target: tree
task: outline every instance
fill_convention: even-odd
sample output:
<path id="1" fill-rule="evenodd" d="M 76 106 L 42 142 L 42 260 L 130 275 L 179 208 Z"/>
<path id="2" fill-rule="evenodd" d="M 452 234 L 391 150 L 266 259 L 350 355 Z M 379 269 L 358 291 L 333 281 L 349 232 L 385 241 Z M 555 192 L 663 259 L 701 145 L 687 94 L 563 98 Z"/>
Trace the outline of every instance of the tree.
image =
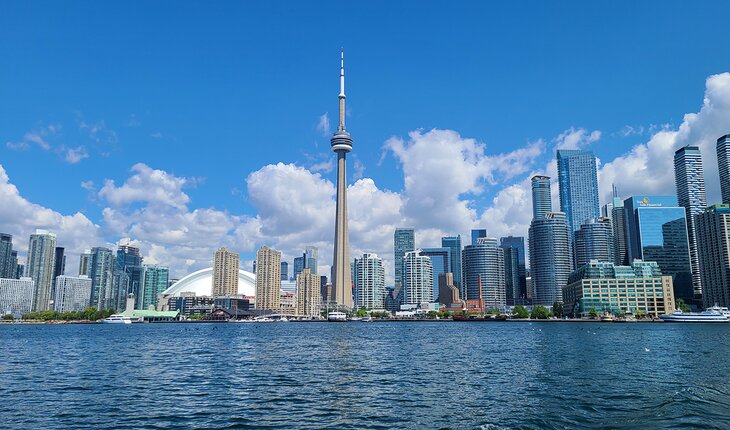
<path id="1" fill-rule="evenodd" d="M 547 319 L 549 318 L 551 314 L 549 310 L 544 306 L 540 305 L 536 306 L 532 310 L 530 317 L 533 319 Z"/>
<path id="2" fill-rule="evenodd" d="M 589 312 L 590 318 L 594 319 L 598 317 L 598 313 L 595 307 L 592 307 Z"/>
<path id="3" fill-rule="evenodd" d="M 359 309 L 356 312 L 356 316 L 361 318 L 367 316 L 367 311 L 364 307 Z"/>
<path id="4" fill-rule="evenodd" d="M 559 302 L 554 302 L 553 305 L 553 311 L 554 315 L 558 318 L 563 318 L 564 314 L 564 308 L 563 303 Z"/>
<path id="5" fill-rule="evenodd" d="M 683 299 L 679 298 L 675 300 L 676 308 L 680 309 L 683 312 L 691 312 L 691 310 L 689 306 L 685 303 Z"/>
<path id="6" fill-rule="evenodd" d="M 513 308 L 512 314 L 513 316 L 514 317 L 522 319 L 526 319 L 530 317 L 530 315 L 528 311 L 525 307 L 521 305 L 518 305 Z"/>
<path id="7" fill-rule="evenodd" d="M 10 321 L 14 320 L 14 318 L 12 314 L 9 313 L 2 316 L 3 321 L 4 320 L 8 320 Z"/>

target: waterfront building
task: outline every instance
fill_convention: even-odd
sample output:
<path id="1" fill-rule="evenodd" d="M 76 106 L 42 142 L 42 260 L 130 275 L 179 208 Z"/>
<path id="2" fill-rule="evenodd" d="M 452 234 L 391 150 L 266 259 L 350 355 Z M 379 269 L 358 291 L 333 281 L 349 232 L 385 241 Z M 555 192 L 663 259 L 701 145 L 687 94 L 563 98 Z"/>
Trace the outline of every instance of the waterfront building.
<path id="1" fill-rule="evenodd" d="M 364 253 L 361 258 L 356 258 L 354 264 L 354 278 L 356 307 L 370 309 L 383 309 L 385 306 L 385 273 L 382 259 L 373 253 Z"/>
<path id="2" fill-rule="evenodd" d="M 281 307 L 280 297 L 281 283 L 280 271 L 281 263 L 281 253 L 267 246 L 264 246 L 257 251 L 256 260 L 256 310 L 268 310 L 279 311 Z"/>
<path id="3" fill-rule="evenodd" d="M 529 249 L 531 266 L 530 271 L 533 291 L 532 304 L 550 306 L 554 303 L 562 301 L 562 289 L 566 284 L 572 268 L 572 258 L 570 236 L 570 229 L 564 212 L 547 212 L 543 218 L 533 220 L 529 229 Z"/>
<path id="4" fill-rule="evenodd" d="M 528 298 L 526 280 L 526 263 L 525 242 L 524 237 L 518 236 L 509 236 L 500 238 L 500 244 L 503 249 L 510 248 L 516 250 L 518 262 L 517 271 L 517 275 L 519 279 L 519 286 L 514 296 L 515 304 L 524 304 L 524 301 Z M 505 251 L 505 271 L 511 273 L 514 277 L 513 268 L 507 268 L 507 251 Z M 509 286 L 507 286 L 507 290 L 509 291 Z"/>
<path id="5" fill-rule="evenodd" d="M 723 204 L 730 204 L 730 134 L 726 134 L 717 139 L 717 145 L 716 147 L 721 190 L 722 200 Z"/>
<path id="6" fill-rule="evenodd" d="M 627 233 L 626 214 L 624 208 L 623 200 L 618 197 L 618 194 L 615 186 L 613 186 L 613 196 L 612 203 L 605 205 L 604 216 L 610 219 L 612 230 L 612 240 L 613 244 L 612 248 L 614 261 L 615 265 L 624 266 L 629 264 L 628 242 Z"/>
<path id="7" fill-rule="evenodd" d="M 140 289 L 142 297 L 135 301 L 140 304 L 138 310 L 146 310 L 155 309 L 163 292 L 169 288 L 167 286 L 169 278 L 169 268 L 156 265 L 142 265 L 141 270 L 141 284 Z"/>
<path id="8" fill-rule="evenodd" d="M 56 235 L 45 230 L 38 229 L 35 233 L 30 235 L 28 254 L 26 268 L 27 275 L 33 279 L 35 290 L 32 311 L 44 311 L 50 309 L 52 289 L 52 279 L 55 268 L 55 257 Z"/>
<path id="9" fill-rule="evenodd" d="M 158 302 L 165 306 L 169 297 L 180 297 L 189 295 L 213 297 L 212 288 L 213 268 L 211 267 L 196 271 L 185 276 L 167 288 L 162 294 L 164 301 Z M 253 300 L 255 297 L 255 277 L 254 273 L 242 270 L 239 270 L 238 290 L 236 296 L 241 296 Z"/>
<path id="10" fill-rule="evenodd" d="M 452 273 L 448 272 L 439 274 L 438 278 L 439 292 L 437 302 L 449 308 L 461 306 L 460 293 L 454 282 L 454 277 Z"/>
<path id="11" fill-rule="evenodd" d="M 403 303 L 408 304 L 421 305 L 419 304 L 433 301 L 433 268 L 430 258 L 422 255 L 420 250 L 406 252 L 404 259 L 404 287 Z"/>
<path id="12" fill-rule="evenodd" d="M 676 196 L 632 196 L 624 201 L 628 231 L 629 261 L 640 259 L 646 261 L 655 261 L 664 275 L 672 276 L 675 297 L 690 302 L 694 300 L 694 294 L 692 283 L 691 268 L 685 209 L 678 206 Z"/>
<path id="13" fill-rule="evenodd" d="M 504 252 L 496 238 L 487 237 L 478 239 L 476 244 L 464 247 L 462 258 L 463 264 L 463 279 L 467 292 L 467 300 L 474 300 L 483 299 L 486 308 L 500 308 L 506 306 L 506 294 Z"/>
<path id="14" fill-rule="evenodd" d="M 187 318 L 193 315 L 199 315 L 202 317 L 209 315 L 212 311 L 215 299 L 210 296 L 197 296 L 193 293 L 186 293 L 181 295 L 169 297 L 167 303 L 166 309 L 170 311 L 178 311 L 183 316 Z"/>
<path id="15" fill-rule="evenodd" d="M 54 310 L 60 313 L 75 311 L 82 311 L 89 306 L 89 299 L 91 294 L 92 284 L 92 280 L 86 276 L 73 277 L 71 276 L 59 275 L 55 281 L 55 287 Z"/>
<path id="16" fill-rule="evenodd" d="M 395 273 L 394 282 L 396 291 L 404 287 L 404 267 L 405 263 L 404 258 L 407 253 L 415 250 L 415 234 L 413 228 L 396 228 L 394 235 L 394 259 Z"/>
<path id="17" fill-rule="evenodd" d="M 517 249 L 507 246 L 500 245 L 503 251 L 504 257 L 504 273 L 505 281 L 506 301 L 507 305 L 515 305 L 516 302 L 520 302 L 521 296 L 519 270 L 519 258 Z"/>
<path id="18" fill-rule="evenodd" d="M 90 276 L 92 280 L 92 290 L 90 304 L 98 309 L 108 309 L 113 308 L 117 304 L 113 298 L 113 280 L 115 260 L 113 253 L 110 249 L 102 247 L 95 247 L 91 249 L 91 256 L 89 264 Z"/>
<path id="19" fill-rule="evenodd" d="M 12 235 L 3 233 L 0 233 L 0 278 L 15 278 L 17 269 L 17 251 L 13 256 Z"/>
<path id="20" fill-rule="evenodd" d="M 350 308 L 354 306 L 350 265 L 350 253 L 347 208 L 347 200 L 346 154 L 351 152 L 353 141 L 345 126 L 345 103 L 346 99 L 344 85 L 344 49 L 341 58 L 339 105 L 339 123 L 338 128 L 331 140 L 331 148 L 337 155 L 337 183 L 336 206 L 335 235 L 332 270 L 332 281 L 336 304 Z"/>
<path id="21" fill-rule="evenodd" d="M 80 256 L 78 276 L 86 276 L 91 277 L 91 259 L 92 257 L 90 249 L 86 249 Z"/>
<path id="22" fill-rule="evenodd" d="M 597 176 L 596 159 L 593 152 L 584 150 L 566 150 L 562 149 L 557 151 L 558 179 L 561 211 L 565 213 L 570 228 L 571 236 L 586 220 L 599 218 L 599 206 Z"/>
<path id="23" fill-rule="evenodd" d="M 471 232 L 471 245 L 476 245 L 477 242 L 479 238 L 483 238 L 487 237 L 487 230 L 485 229 L 472 229 Z"/>
<path id="24" fill-rule="evenodd" d="M 320 317 L 321 293 L 320 279 L 317 274 L 312 272 L 310 268 L 306 268 L 297 276 L 296 283 L 296 294 L 297 304 L 296 315 L 314 317 Z"/>
<path id="25" fill-rule="evenodd" d="M 313 246 L 307 246 L 303 255 L 304 259 L 305 266 L 304 267 L 309 269 L 311 273 L 317 275 L 318 273 L 318 248 Z"/>
<path id="26" fill-rule="evenodd" d="M 674 292 L 671 276 L 663 276 L 656 262 L 633 261 L 632 266 L 617 266 L 610 262 L 601 262 L 594 260 L 571 273 L 568 284 L 563 290 L 564 309 L 567 314 L 577 317 L 587 317 L 594 308 L 598 314 L 609 313 L 621 315 L 627 312 L 642 313 L 656 317 L 675 311 Z"/>
<path id="27" fill-rule="evenodd" d="M 445 247 L 438 248 L 421 248 L 421 255 L 429 257 L 431 260 L 433 271 L 433 295 L 435 301 L 438 296 L 439 290 L 438 278 L 440 274 L 450 272 L 450 249 Z"/>
<path id="28" fill-rule="evenodd" d="M 552 212 L 552 202 L 550 178 L 549 176 L 540 175 L 534 175 L 531 179 L 533 210 L 533 219 L 542 219 L 546 213 Z"/>
<path id="29" fill-rule="evenodd" d="M 218 249 L 215 254 L 214 262 L 213 283 L 213 287 L 212 292 L 214 297 L 223 296 L 231 296 L 237 294 L 238 290 L 238 275 L 240 268 L 240 254 L 230 251 L 224 247 Z M 280 260 L 279 262 L 279 271 L 280 269 Z"/>
<path id="30" fill-rule="evenodd" d="M 730 307 L 730 204 L 713 205 L 696 217 L 697 229 L 698 252 L 703 288 L 703 306 L 708 307 L 716 305 Z"/>
<path id="31" fill-rule="evenodd" d="M 284 261 L 282 261 L 281 266 L 281 280 L 284 281 L 288 280 L 289 279 L 288 274 L 288 263 Z"/>
<path id="32" fill-rule="evenodd" d="M 614 262 L 613 249 L 613 243 L 611 219 L 605 218 L 588 220 L 575 232 L 574 243 L 574 247 L 576 267 L 582 267 L 590 261 L 595 260 L 606 262 Z"/>
<path id="33" fill-rule="evenodd" d="M 449 249 L 449 257 L 450 271 L 453 275 L 453 280 L 454 284 L 459 291 L 460 297 L 466 299 L 466 292 L 462 287 L 462 256 L 461 235 L 456 236 L 442 237 L 441 246 Z"/>
<path id="34" fill-rule="evenodd" d="M 703 212 L 707 206 L 701 153 L 699 146 L 685 146 L 675 151 L 674 161 L 675 180 L 678 204 L 685 209 L 688 232 L 693 287 L 695 297 L 701 296 L 702 290 L 697 243 L 695 217 Z"/>
<path id="35" fill-rule="evenodd" d="M 118 246 L 115 258 L 113 285 L 113 296 L 115 301 L 113 308 L 119 311 L 126 309 L 126 304 L 129 294 L 133 294 L 138 303 L 134 303 L 137 308 L 141 307 L 139 300 L 143 295 L 140 289 L 142 272 L 141 267 L 143 259 L 141 256 L 139 248 L 128 243 L 128 244 Z"/>
<path id="36" fill-rule="evenodd" d="M 14 318 L 21 318 L 23 314 L 31 312 L 34 301 L 34 293 L 36 289 L 32 278 L 28 277 L 23 277 L 19 279 L 0 278 L 0 315 L 12 314 Z"/>

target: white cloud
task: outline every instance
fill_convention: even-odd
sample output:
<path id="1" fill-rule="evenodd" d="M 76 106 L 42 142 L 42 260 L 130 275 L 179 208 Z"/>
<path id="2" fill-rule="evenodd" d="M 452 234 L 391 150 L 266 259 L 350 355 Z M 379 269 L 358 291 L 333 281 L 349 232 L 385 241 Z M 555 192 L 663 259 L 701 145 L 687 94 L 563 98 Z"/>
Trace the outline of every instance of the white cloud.
<path id="1" fill-rule="evenodd" d="M 80 187 L 88 191 L 93 191 L 95 186 L 93 181 L 89 180 L 87 181 L 83 181 L 80 183 Z"/>
<path id="2" fill-rule="evenodd" d="M 581 128 L 577 129 L 571 127 L 570 129 L 566 130 L 555 138 L 553 141 L 555 144 L 556 149 L 584 149 L 592 143 L 600 139 L 601 135 L 601 131 L 595 130 L 589 133 L 586 129 Z"/>
<path id="3" fill-rule="evenodd" d="M 65 160 L 70 164 L 75 164 L 79 162 L 83 159 L 90 157 L 84 146 L 79 146 L 75 148 L 66 148 L 65 155 Z"/>
<path id="4" fill-rule="evenodd" d="M 113 180 L 106 180 L 104 185 L 99 192 L 99 197 L 105 199 L 114 206 L 120 206 L 138 202 L 146 202 L 152 206 L 165 205 L 183 209 L 190 199 L 181 189 L 191 183 L 191 179 L 177 177 L 161 170 L 153 169 L 142 163 L 138 163 L 133 166 L 131 170 L 134 174 L 121 186 L 117 187 Z"/>
<path id="5" fill-rule="evenodd" d="M 327 137 L 332 134 L 328 112 L 324 112 L 318 119 L 318 122 L 316 128 L 322 135 L 322 136 Z"/>

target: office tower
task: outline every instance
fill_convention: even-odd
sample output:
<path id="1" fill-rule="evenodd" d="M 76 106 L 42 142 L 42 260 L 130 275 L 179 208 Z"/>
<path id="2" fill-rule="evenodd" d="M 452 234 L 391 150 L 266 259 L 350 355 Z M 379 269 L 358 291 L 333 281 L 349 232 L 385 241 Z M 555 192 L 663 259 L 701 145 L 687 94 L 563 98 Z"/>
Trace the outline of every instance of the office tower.
<path id="1" fill-rule="evenodd" d="M 694 294 L 698 298 L 702 293 L 702 288 L 697 247 L 695 217 L 703 212 L 707 206 L 701 153 L 698 146 L 685 146 L 676 151 L 674 157 L 675 181 L 679 206 L 685 208 L 689 242 Z"/>
<path id="2" fill-rule="evenodd" d="M 331 148 L 337 155 L 337 184 L 335 238 L 332 269 L 332 282 L 335 294 L 335 302 L 348 308 L 352 308 L 354 304 L 352 294 L 352 284 L 350 267 L 349 240 L 347 208 L 346 154 L 352 150 L 352 139 L 345 127 L 345 106 L 344 73 L 344 51 L 343 49 L 341 60 L 339 104 L 339 123 L 338 128 L 331 140 Z"/>
<path id="3" fill-rule="evenodd" d="M 595 156 L 591 151 L 579 150 L 557 150 L 558 177 L 561 211 L 565 212 L 572 238 L 572 234 L 587 220 L 599 218 L 599 207 L 596 160 Z"/>
<path id="4" fill-rule="evenodd" d="M 568 277 L 572 270 L 572 256 L 571 249 L 570 230 L 565 213 L 561 212 L 547 212 L 543 218 L 533 220 L 529 229 L 529 249 L 531 266 L 530 271 L 532 286 L 534 294 L 532 300 L 533 305 L 543 305 L 550 306 L 554 303 L 562 301 L 562 288 L 567 285 Z"/>
<path id="5" fill-rule="evenodd" d="M 536 175 L 531 178 L 533 210 L 533 219 L 542 219 L 547 212 L 552 212 L 552 199 L 551 192 L 550 177 L 542 175 Z"/>
<path id="6" fill-rule="evenodd" d="M 467 300 L 484 299 L 484 305 L 488 308 L 498 308 L 506 306 L 506 290 L 504 260 L 504 252 L 496 238 L 486 237 L 477 239 L 477 243 L 464 247 L 462 254 L 463 270 L 463 279 L 467 292 Z"/>
<path id="7" fill-rule="evenodd" d="M 663 276 L 656 262 L 644 262 L 636 259 L 631 266 L 617 266 L 610 262 L 600 262 L 593 260 L 571 273 L 568 284 L 563 290 L 564 309 L 566 314 L 578 317 L 588 316 L 593 309 L 600 314 L 607 313 L 622 315 L 626 312 L 643 313 L 656 317 L 673 312 L 675 308 L 672 281 L 671 276 Z"/>
<path id="8" fill-rule="evenodd" d="M 92 280 L 92 290 L 90 304 L 98 309 L 114 309 L 116 302 L 113 298 L 113 280 L 115 261 L 114 255 L 110 249 L 102 247 L 95 247 L 91 249 L 91 256 L 89 264 L 90 277 Z"/>
<path id="9" fill-rule="evenodd" d="M 395 271 L 394 284 L 396 293 L 400 292 L 404 286 L 404 267 L 405 263 L 404 258 L 407 253 L 415 250 L 415 236 L 413 228 L 396 228 L 394 235 L 394 261 Z"/>
<path id="10" fill-rule="evenodd" d="M 509 236 L 500 238 L 500 244 L 502 248 L 511 248 L 516 249 L 517 253 L 518 261 L 519 293 L 515 298 L 523 301 L 528 298 L 526 279 L 526 259 L 525 242 L 524 237 L 518 236 Z M 505 252 L 505 266 L 507 263 L 507 255 Z M 519 301 L 514 304 L 521 304 Z"/>
<path id="11" fill-rule="evenodd" d="M 281 266 L 281 279 L 282 281 L 286 281 L 289 279 L 288 276 L 288 263 L 284 261 L 282 261 Z"/>
<path id="12" fill-rule="evenodd" d="M 142 296 L 141 287 L 141 277 L 142 271 L 138 269 L 142 266 L 143 257 L 142 259 L 139 248 L 130 244 L 118 246 L 115 259 L 115 263 L 113 287 L 113 295 L 115 302 L 113 309 L 122 310 L 126 308 L 126 300 L 129 294 L 134 294 L 135 300 L 135 307 L 141 308 L 140 300 Z"/>
<path id="13" fill-rule="evenodd" d="M 17 264 L 16 269 L 15 279 L 20 279 L 20 278 L 25 276 L 25 265 L 23 264 Z M 16 260 L 17 262 L 17 252 L 13 250 Z"/>
<path id="14" fill-rule="evenodd" d="M 91 250 L 85 250 L 80 256 L 78 276 L 84 276 L 91 277 Z"/>
<path id="15" fill-rule="evenodd" d="M 445 247 L 439 248 L 425 248 L 421 249 L 421 255 L 429 257 L 431 260 L 432 266 L 433 288 L 433 297 L 435 301 L 438 297 L 439 289 L 438 278 L 440 274 L 450 272 L 450 249 Z"/>
<path id="16" fill-rule="evenodd" d="M 676 298 L 681 298 L 686 301 L 694 300 L 689 252 L 689 243 L 687 229 L 685 209 L 678 206 L 676 196 L 633 196 L 624 201 L 628 231 L 627 235 L 630 261 L 638 259 L 657 262 L 662 273 L 673 277 L 674 294 Z"/>
<path id="17" fill-rule="evenodd" d="M 66 262 L 65 249 L 62 247 L 55 247 L 55 255 L 54 259 L 55 263 L 54 268 L 54 282 L 56 277 L 61 276 L 65 274 L 65 266 Z"/>
<path id="18" fill-rule="evenodd" d="M 356 307 L 370 309 L 383 309 L 385 305 L 385 274 L 382 259 L 373 253 L 364 253 L 361 258 L 356 258 L 354 264 L 354 278 Z"/>
<path id="19" fill-rule="evenodd" d="M 517 249 L 509 246 L 499 245 L 503 249 L 504 261 L 504 273 L 505 281 L 506 301 L 507 305 L 514 305 L 521 301 L 521 295 L 519 269 L 519 257 Z"/>
<path id="20" fill-rule="evenodd" d="M 592 260 L 607 262 L 614 262 L 613 249 L 613 240 L 611 220 L 607 218 L 599 218 L 598 220 L 592 219 L 585 222 L 581 225 L 580 229 L 575 232 L 574 244 L 575 260 L 576 264 L 575 268 L 578 269 Z"/>
<path id="21" fill-rule="evenodd" d="M 280 307 L 281 278 L 280 274 L 281 260 L 281 253 L 267 246 L 264 246 L 257 251 L 256 258 L 256 309 L 261 310 L 268 310 L 279 311 Z"/>
<path id="22" fill-rule="evenodd" d="M 433 302 L 433 270 L 430 258 L 425 256 L 421 255 L 420 250 L 406 252 L 404 259 L 404 304 L 419 304 L 429 302 Z"/>
<path id="23" fill-rule="evenodd" d="M 610 209 L 606 211 L 607 215 L 610 220 L 612 228 L 612 233 L 614 264 L 618 266 L 625 266 L 629 265 L 628 245 L 626 217 L 623 202 L 618 196 L 617 189 L 613 185 L 613 197 Z"/>
<path id="24" fill-rule="evenodd" d="M 460 293 L 456 287 L 454 280 L 453 274 L 449 272 L 439 274 L 438 278 L 439 292 L 437 302 L 445 306 L 450 307 L 460 304 Z"/>
<path id="25" fill-rule="evenodd" d="M 31 312 L 34 300 L 35 287 L 33 279 L 29 277 L 23 277 L 19 279 L 0 278 L 0 315 L 12 314 L 14 318 L 21 318 L 23 314 Z"/>
<path id="26" fill-rule="evenodd" d="M 15 278 L 15 275 L 17 263 L 17 253 L 14 261 L 13 257 L 12 240 L 12 235 L 3 233 L 0 233 L 0 278 Z"/>
<path id="27" fill-rule="evenodd" d="M 75 277 L 60 275 L 55 279 L 55 288 L 54 311 L 61 313 L 75 311 L 82 311 L 89 306 L 89 298 L 91 294 L 92 280 L 86 276 Z"/>
<path id="28" fill-rule="evenodd" d="M 450 270 L 453 276 L 453 280 L 454 284 L 459 291 L 460 298 L 466 299 L 466 291 L 462 289 L 462 258 L 461 235 L 446 237 L 442 237 L 441 246 L 450 250 L 449 256 Z"/>
<path id="29" fill-rule="evenodd" d="M 722 200 L 723 204 L 730 204 L 730 134 L 727 134 L 717 139 L 717 144 L 716 148 L 717 152 L 718 166 L 720 181 Z"/>
<path id="30" fill-rule="evenodd" d="M 29 247 L 26 268 L 26 273 L 33 281 L 35 290 L 32 311 L 42 311 L 49 310 L 50 306 L 52 289 L 52 278 L 55 267 L 55 259 L 56 235 L 44 230 L 36 230 L 36 233 L 30 235 Z"/>
<path id="31" fill-rule="evenodd" d="M 295 257 L 293 261 L 293 279 L 297 279 L 295 278 L 302 272 L 305 267 L 306 263 L 306 258 L 304 255 L 300 257 Z"/>
<path id="32" fill-rule="evenodd" d="M 730 308 L 730 204 L 713 205 L 696 217 L 699 264 L 701 271 L 703 290 L 702 296 L 704 307 L 718 305 Z"/>
<path id="33" fill-rule="evenodd" d="M 214 297 L 233 296 L 238 294 L 239 269 L 240 257 L 238 253 L 232 252 L 223 247 L 218 249 L 215 254 L 214 260 L 213 283 L 212 294 Z M 281 268 L 279 260 L 278 266 L 279 272 Z"/>
<path id="34" fill-rule="evenodd" d="M 483 238 L 487 237 L 487 230 L 485 229 L 472 229 L 471 232 L 471 245 L 475 245 L 477 242 L 479 238 Z"/>
<path id="35" fill-rule="evenodd" d="M 318 248 L 313 246 L 307 246 L 303 255 L 304 257 L 305 268 L 308 268 L 312 274 L 318 274 Z"/>
<path id="36" fill-rule="evenodd" d="M 309 268 L 305 268 L 296 278 L 296 299 L 297 297 L 296 315 L 312 317 L 318 317 L 320 314 L 321 294 L 320 287 L 320 280 L 319 276 L 311 272 Z"/>
<path id="37" fill-rule="evenodd" d="M 167 287 L 169 279 L 169 268 L 156 265 L 142 265 L 141 269 L 140 286 L 141 298 L 135 300 L 141 310 L 156 309 L 161 294 Z"/>

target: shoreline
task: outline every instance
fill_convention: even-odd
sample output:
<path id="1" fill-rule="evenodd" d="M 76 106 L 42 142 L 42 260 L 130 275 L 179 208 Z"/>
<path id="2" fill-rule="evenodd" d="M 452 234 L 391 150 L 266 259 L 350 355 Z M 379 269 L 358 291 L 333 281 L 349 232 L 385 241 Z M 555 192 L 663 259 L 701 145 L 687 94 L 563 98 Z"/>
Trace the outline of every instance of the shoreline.
<path id="1" fill-rule="evenodd" d="M 651 323 L 666 323 L 662 320 L 638 320 L 633 322 L 619 321 L 602 321 L 599 319 L 490 319 L 468 319 L 464 320 L 442 319 L 408 319 L 404 318 L 400 319 L 393 318 L 391 319 L 374 319 L 369 322 L 378 323 L 396 322 L 401 323 L 505 323 L 513 322 L 526 323 L 608 323 L 627 324 L 640 323 L 644 324 Z M 65 325 L 72 324 L 77 325 L 102 324 L 102 321 L 1 321 L 0 326 L 11 325 Z M 184 320 L 182 321 L 165 321 L 153 322 L 133 323 L 134 325 L 139 324 L 202 324 L 239 323 L 239 321 L 233 321 L 223 320 L 219 321 L 211 320 Z M 288 323 L 307 323 L 328 322 L 327 320 L 289 320 Z M 362 323 L 365 321 L 343 321 L 339 323 Z M 259 323 L 271 323 L 277 321 L 258 321 L 247 324 Z"/>

